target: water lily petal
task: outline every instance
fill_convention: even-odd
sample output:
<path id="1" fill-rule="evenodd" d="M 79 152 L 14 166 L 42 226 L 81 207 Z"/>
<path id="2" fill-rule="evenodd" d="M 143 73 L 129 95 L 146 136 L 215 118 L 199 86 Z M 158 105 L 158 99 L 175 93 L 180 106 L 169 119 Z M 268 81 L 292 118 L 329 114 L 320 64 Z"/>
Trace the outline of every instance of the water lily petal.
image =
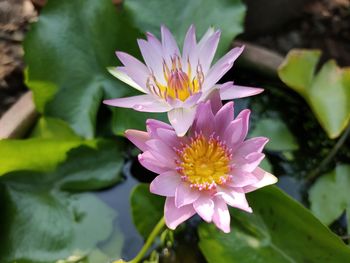
<path id="1" fill-rule="evenodd" d="M 231 206 L 242 210 L 247 212 L 252 213 L 252 209 L 249 205 L 244 193 L 236 192 L 233 190 L 229 188 L 220 187 L 216 196 L 220 196 L 227 204 Z"/>
<path id="2" fill-rule="evenodd" d="M 152 33 L 148 32 L 146 32 L 147 39 L 150 44 L 151 45 L 152 45 L 154 50 L 156 50 L 156 52 L 160 55 L 162 55 L 162 45 L 160 41 L 159 41 L 157 37 L 155 37 Z"/>
<path id="3" fill-rule="evenodd" d="M 198 49 L 201 49 L 212 35 L 216 32 L 215 31 L 214 27 L 209 27 L 205 34 L 203 35 L 198 44 Z"/>
<path id="4" fill-rule="evenodd" d="M 173 149 L 170 147 L 164 142 L 158 139 L 151 139 L 146 142 L 146 144 L 149 150 L 153 152 L 151 153 L 157 152 L 161 154 L 163 158 L 168 159 L 169 162 L 172 162 L 177 156 Z"/>
<path id="5" fill-rule="evenodd" d="M 129 77 L 125 71 L 124 67 L 108 67 L 107 69 L 110 74 L 122 81 L 128 85 L 144 93 L 148 93 L 147 92 L 144 88 L 139 85 Z"/>
<path id="6" fill-rule="evenodd" d="M 214 115 L 220 110 L 223 105 L 220 96 L 219 91 L 215 88 L 216 89 L 212 89 L 206 96 L 206 98 L 203 96 L 202 95 L 201 101 L 210 101 L 211 107 L 211 109 Z"/>
<path id="7" fill-rule="evenodd" d="M 160 128 L 171 130 L 173 130 L 172 126 L 171 126 L 168 124 L 158 120 L 154 119 L 147 119 L 146 122 L 146 128 L 148 133 L 152 136 L 156 133 L 157 129 Z"/>
<path id="8" fill-rule="evenodd" d="M 138 111 L 149 112 L 166 112 L 170 110 L 172 108 L 167 104 L 157 99 L 152 96 L 147 94 L 148 95 L 141 95 L 123 98 L 118 98 L 114 99 L 104 100 L 103 103 L 112 106 L 127 108 L 132 108 Z"/>
<path id="9" fill-rule="evenodd" d="M 169 30 L 166 26 L 162 25 L 161 28 L 161 34 L 163 50 L 163 55 L 166 60 L 169 64 L 170 60 L 170 58 L 176 55 L 180 56 L 180 54 L 178 46 L 173 36 Z"/>
<path id="10" fill-rule="evenodd" d="M 248 172 L 253 172 L 258 166 L 264 158 L 266 156 L 262 153 L 254 152 L 252 153 L 251 153 L 242 158 L 241 156 L 235 155 L 233 157 L 231 161 L 231 163 L 237 167 L 237 169 L 239 169 Z"/>
<path id="11" fill-rule="evenodd" d="M 193 206 L 195 210 L 201 218 L 207 222 L 211 222 L 213 218 L 214 212 L 214 202 L 210 197 L 206 195 L 201 195 L 193 204 Z"/>
<path id="12" fill-rule="evenodd" d="M 125 136 L 137 147 L 141 150 L 144 151 L 148 150 L 147 149 L 146 141 L 150 139 L 150 135 L 146 132 L 141 131 L 137 130 L 130 129 L 125 131 Z"/>
<path id="13" fill-rule="evenodd" d="M 207 42 L 209 38 L 213 35 L 215 31 L 213 27 L 210 27 L 203 36 L 195 47 L 195 48 L 189 55 L 189 61 L 192 69 L 190 70 L 195 73 L 198 65 L 198 62 L 201 63 L 199 56 L 200 56 L 200 51 L 202 48 Z M 206 72 L 202 72 L 205 74 L 206 74 Z"/>
<path id="14" fill-rule="evenodd" d="M 141 39 L 138 39 L 137 41 L 142 55 L 146 64 L 150 69 L 150 70 L 161 83 L 165 83 L 163 71 L 162 58 L 161 53 L 159 53 L 155 46 L 151 44 L 145 40 Z"/>
<path id="15" fill-rule="evenodd" d="M 189 140 L 185 137 L 178 137 L 175 132 L 174 130 L 165 129 L 161 128 L 159 128 L 156 130 L 156 134 L 155 136 L 172 148 L 180 149 L 182 144 L 187 143 Z"/>
<path id="16" fill-rule="evenodd" d="M 173 197 L 167 197 L 166 199 L 164 211 L 165 215 L 165 220 L 167 227 L 173 230 L 180 224 L 185 221 L 191 217 L 195 214 L 195 211 L 192 205 L 183 206 L 179 208 L 178 209 L 175 205 L 175 198 Z"/>
<path id="17" fill-rule="evenodd" d="M 232 67 L 234 62 L 243 51 L 244 47 L 236 47 L 229 52 L 215 63 L 212 68 L 208 71 L 206 78 L 203 84 L 203 90 L 205 91 L 211 88 L 216 84 L 218 80 L 220 80 L 225 73 Z"/>
<path id="18" fill-rule="evenodd" d="M 213 134 L 214 128 L 214 116 L 212 111 L 210 102 L 208 101 L 207 103 L 203 103 L 198 106 L 195 119 L 193 130 L 199 134 L 199 133 L 203 133 L 204 135 L 209 137 L 209 136 Z"/>
<path id="19" fill-rule="evenodd" d="M 248 109 L 244 109 L 246 110 L 242 110 L 237 116 L 236 119 L 242 119 L 242 135 L 240 139 L 237 143 L 241 143 L 246 137 L 248 133 L 249 127 L 249 120 L 251 111 Z"/>
<path id="20" fill-rule="evenodd" d="M 186 34 L 183 47 L 182 58 L 183 64 L 186 65 L 185 71 L 186 73 L 188 69 L 187 67 L 187 63 L 190 58 L 196 50 L 196 37 L 195 26 L 193 25 L 191 25 L 188 30 Z"/>
<path id="21" fill-rule="evenodd" d="M 232 176 L 232 180 L 228 182 L 227 183 L 228 186 L 236 188 L 236 187 L 241 188 L 239 187 L 243 187 L 257 183 L 258 183 L 259 179 L 253 174 L 249 172 L 235 168 L 234 167 L 230 173 Z"/>
<path id="22" fill-rule="evenodd" d="M 263 149 L 266 144 L 269 140 L 268 138 L 264 137 L 254 137 L 243 142 L 239 147 L 235 153 L 235 155 L 238 155 L 244 157 L 253 152 L 262 152 Z"/>
<path id="23" fill-rule="evenodd" d="M 167 103 L 170 105 L 171 105 L 172 108 L 182 108 L 183 106 L 184 101 L 183 103 L 183 101 L 177 98 L 175 98 L 168 96 L 166 99 Z"/>
<path id="24" fill-rule="evenodd" d="M 158 195 L 170 197 L 175 196 L 175 191 L 178 185 L 180 184 L 181 180 L 180 176 L 175 172 L 173 171 L 169 171 L 159 175 L 151 182 L 150 187 L 150 192 L 151 192 Z"/>
<path id="25" fill-rule="evenodd" d="M 182 103 L 182 107 L 187 108 L 193 107 L 199 100 L 202 96 L 202 92 L 198 92 L 194 94 L 189 97 Z"/>
<path id="26" fill-rule="evenodd" d="M 207 73 L 209 69 L 215 54 L 219 41 L 221 32 L 219 30 L 215 32 L 200 46 L 198 58 L 204 74 L 206 74 Z"/>
<path id="27" fill-rule="evenodd" d="M 243 140 L 244 133 L 243 126 L 243 121 L 242 119 L 238 119 L 236 118 L 235 120 L 231 121 L 229 125 L 226 128 L 223 137 L 223 139 L 229 147 L 235 150 L 237 149 L 232 147 L 235 146 L 242 142 Z"/>
<path id="28" fill-rule="evenodd" d="M 148 69 L 144 64 L 134 57 L 124 52 L 116 52 L 116 54 L 119 59 L 123 64 L 124 66 L 123 71 L 135 82 L 141 87 L 145 90 L 147 90 L 146 83 L 150 73 Z"/>
<path id="29" fill-rule="evenodd" d="M 171 168 L 165 166 L 161 163 L 153 156 L 151 152 L 147 151 L 143 153 L 138 155 L 138 159 L 142 166 L 151 171 L 158 174 L 171 170 Z"/>
<path id="30" fill-rule="evenodd" d="M 273 175 L 269 173 L 258 167 L 252 172 L 257 176 L 262 177 L 262 179 L 257 183 L 243 188 L 246 193 L 250 192 L 263 187 L 269 185 L 277 183 L 278 179 Z"/>
<path id="31" fill-rule="evenodd" d="M 168 118 L 171 124 L 174 128 L 178 136 L 184 136 L 193 122 L 195 114 L 195 109 L 191 108 L 177 108 L 168 112 Z"/>
<path id="32" fill-rule="evenodd" d="M 222 86 L 220 88 L 220 96 L 222 100 L 229 100 L 234 99 L 247 97 L 259 94 L 263 92 L 265 90 L 264 89 L 235 85 L 234 86 L 232 82 L 232 85 L 228 85 Z"/>
<path id="33" fill-rule="evenodd" d="M 188 183 L 182 182 L 177 187 L 175 194 L 175 206 L 179 208 L 185 205 L 191 204 L 197 200 L 200 195 L 199 191 L 196 189 L 192 189 Z"/>
<path id="34" fill-rule="evenodd" d="M 232 102 L 228 102 L 218 111 L 214 118 L 215 126 L 216 133 L 222 138 L 226 129 L 226 128 L 229 124 L 234 118 L 234 109 L 233 107 L 234 103 Z"/>
<path id="35" fill-rule="evenodd" d="M 224 200 L 220 197 L 216 197 L 214 200 L 214 208 L 213 221 L 217 227 L 225 233 L 229 233 L 230 231 L 230 215 L 226 204 Z"/>

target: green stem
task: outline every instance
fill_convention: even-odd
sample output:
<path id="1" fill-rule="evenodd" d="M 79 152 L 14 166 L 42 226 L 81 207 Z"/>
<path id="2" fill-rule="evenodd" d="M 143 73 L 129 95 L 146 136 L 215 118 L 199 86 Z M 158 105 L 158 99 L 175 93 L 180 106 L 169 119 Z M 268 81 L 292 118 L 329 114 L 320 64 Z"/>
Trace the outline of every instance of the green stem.
<path id="1" fill-rule="evenodd" d="M 165 222 L 164 217 L 162 217 L 152 231 L 148 237 L 145 243 L 137 255 L 132 260 L 127 262 L 128 263 L 137 263 L 143 258 L 145 254 L 153 243 L 155 239 L 159 234 L 164 227 L 165 226 Z M 115 263 L 114 261 L 113 263 Z"/>

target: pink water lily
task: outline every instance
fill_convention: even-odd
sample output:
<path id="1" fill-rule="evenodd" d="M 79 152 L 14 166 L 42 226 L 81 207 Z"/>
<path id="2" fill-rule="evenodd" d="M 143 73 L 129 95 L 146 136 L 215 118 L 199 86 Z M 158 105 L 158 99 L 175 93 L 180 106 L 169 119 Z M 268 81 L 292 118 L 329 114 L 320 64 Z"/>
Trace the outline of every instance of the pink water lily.
<path id="1" fill-rule="evenodd" d="M 164 213 L 166 225 L 171 229 L 175 229 L 177 226 L 197 213 L 205 221 L 212 222 L 225 233 L 230 232 L 230 216 L 227 205 L 241 209 L 248 212 L 253 212 L 246 199 L 245 194 L 270 184 L 276 183 L 276 177 L 258 167 L 264 156 L 262 152 L 264 146 L 269 140 L 264 137 L 258 137 L 246 139 L 248 128 L 250 110 L 243 110 L 234 119 L 233 102 L 226 103 L 223 107 L 218 97 L 217 101 L 199 103 L 194 122 L 187 135 L 182 137 L 178 137 L 172 126 L 156 120 L 147 120 L 147 132 L 135 130 L 126 130 L 126 137 L 138 147 L 143 153 L 139 155 L 139 161 L 143 166 L 152 171 L 159 174 L 150 185 L 150 192 L 166 197 Z"/>
<path id="2" fill-rule="evenodd" d="M 222 101 L 254 95 L 263 91 L 262 89 L 233 85 L 233 81 L 222 84 L 217 84 L 221 77 L 230 69 L 237 58 L 243 51 L 243 47 L 235 47 L 211 67 L 220 37 L 220 31 L 210 28 L 197 44 L 195 30 L 193 24 L 187 32 L 181 54 L 177 44 L 173 36 L 165 26 L 161 26 L 161 42 L 152 34 L 147 32 L 147 40 L 139 39 L 138 42 L 145 64 L 127 53 L 121 52 L 115 53 L 124 66 L 111 69 L 110 72 L 116 77 L 144 94 L 131 97 L 105 100 L 104 103 L 112 106 L 132 108 L 138 111 L 151 112 L 168 112 L 168 118 L 178 135 L 183 136 L 192 124 L 198 103 L 206 100 L 208 95 L 215 89 L 219 89 Z"/>

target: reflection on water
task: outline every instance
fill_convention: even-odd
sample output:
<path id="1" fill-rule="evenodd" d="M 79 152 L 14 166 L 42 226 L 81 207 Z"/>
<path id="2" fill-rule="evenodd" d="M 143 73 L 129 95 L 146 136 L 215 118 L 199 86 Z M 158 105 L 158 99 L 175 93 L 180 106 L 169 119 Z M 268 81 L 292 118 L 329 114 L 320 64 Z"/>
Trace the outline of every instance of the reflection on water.
<path id="1" fill-rule="evenodd" d="M 283 190 L 290 196 L 297 200 L 297 201 L 301 202 L 303 201 L 303 197 L 301 191 L 302 188 L 303 190 L 304 184 L 300 181 L 299 181 L 295 178 L 290 176 L 284 175 L 285 176 L 280 176 L 278 182 L 277 181 L 277 186 Z"/>
<path id="2" fill-rule="evenodd" d="M 118 213 L 118 216 L 114 223 L 114 227 L 122 233 L 123 237 L 123 245 L 121 249 L 121 255 L 117 255 L 114 251 L 107 251 L 112 258 L 121 257 L 126 260 L 132 259 L 137 253 L 143 245 L 143 239 L 138 233 L 133 223 L 131 213 L 131 209 L 129 199 L 132 188 L 139 182 L 130 175 L 131 161 L 128 161 L 124 167 L 123 171 L 123 175 L 125 179 L 122 183 L 118 184 L 112 188 L 97 193 L 98 197 L 99 197 Z"/>

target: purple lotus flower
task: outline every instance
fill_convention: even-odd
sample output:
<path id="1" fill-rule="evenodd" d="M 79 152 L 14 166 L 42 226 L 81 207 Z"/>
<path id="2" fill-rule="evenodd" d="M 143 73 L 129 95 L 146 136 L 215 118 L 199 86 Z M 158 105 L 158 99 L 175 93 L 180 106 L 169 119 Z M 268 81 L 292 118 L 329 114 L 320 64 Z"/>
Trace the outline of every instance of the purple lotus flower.
<path id="1" fill-rule="evenodd" d="M 210 67 L 219 42 L 220 32 L 210 27 L 198 44 L 196 40 L 195 27 L 191 26 L 187 32 L 181 54 L 173 36 L 166 27 L 162 25 L 161 30 L 162 39 L 161 43 L 152 33 L 147 33 L 147 40 L 139 39 L 138 44 L 146 65 L 125 52 L 116 52 L 117 56 L 124 66 L 109 70 L 113 75 L 129 85 L 146 94 L 130 97 L 105 100 L 104 103 L 112 106 L 132 108 L 138 111 L 151 112 L 168 112 L 168 118 L 178 135 L 183 136 L 192 124 L 198 103 L 206 100 L 208 95 L 215 89 L 219 89 L 221 99 L 226 100 L 245 97 L 257 94 L 263 91 L 262 89 L 233 85 L 233 81 L 222 84 L 217 84 L 218 80 L 230 69 L 237 58 L 243 51 L 243 47 L 234 48 L 223 57 Z"/>
<path id="2" fill-rule="evenodd" d="M 138 156 L 140 163 L 149 170 L 159 174 L 151 183 L 150 189 L 152 193 L 166 197 L 165 208 L 165 217 L 166 225 L 171 229 L 175 229 L 178 225 L 197 213 L 202 219 L 208 222 L 214 222 L 217 227 L 226 233 L 230 231 L 230 216 L 227 205 L 241 209 L 248 212 L 253 212 L 246 199 L 245 194 L 267 185 L 275 183 L 278 178 L 258 167 L 264 156 L 262 149 L 269 139 L 262 137 L 257 137 L 246 140 L 250 111 L 244 110 L 234 119 L 233 102 L 228 103 L 222 107 L 221 102 L 217 95 L 217 100 L 199 104 L 193 125 L 190 129 L 187 136 L 178 137 L 173 127 L 165 123 L 151 119 L 147 121 L 147 132 L 135 130 L 126 130 L 126 137 L 144 152 Z"/>

